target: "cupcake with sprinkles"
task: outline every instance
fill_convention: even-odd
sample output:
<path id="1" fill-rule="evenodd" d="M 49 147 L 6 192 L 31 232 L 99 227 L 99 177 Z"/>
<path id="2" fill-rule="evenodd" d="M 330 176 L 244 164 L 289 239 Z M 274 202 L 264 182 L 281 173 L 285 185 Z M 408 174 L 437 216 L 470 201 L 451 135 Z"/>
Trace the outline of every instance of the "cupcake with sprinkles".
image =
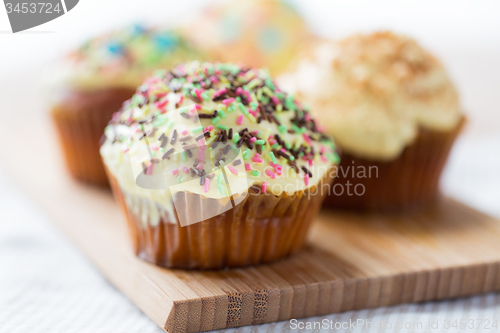
<path id="1" fill-rule="evenodd" d="M 239 62 L 256 67 L 266 67 L 274 76 L 285 70 L 293 56 L 317 38 L 310 30 L 294 6 L 288 0 L 230 0 L 223 4 L 211 5 L 188 26 L 187 34 L 201 45 L 210 50 L 223 62 Z"/>
<path id="2" fill-rule="evenodd" d="M 48 85 L 51 107 L 51 115 L 55 124 L 68 170 L 77 179 L 106 186 L 107 180 L 99 153 L 99 142 L 103 131 L 115 111 L 128 99 L 133 95 L 137 86 L 157 68 L 164 68 L 180 62 L 198 59 L 207 59 L 206 54 L 202 52 L 191 42 L 176 31 L 147 28 L 138 25 L 134 25 L 90 40 L 65 57 L 55 68 L 51 68 L 48 78 Z"/>
<path id="3" fill-rule="evenodd" d="M 353 35 L 341 41 L 321 43 L 299 57 L 289 74 L 281 76 L 280 83 L 304 97 L 317 113 L 317 117 L 333 136 L 343 152 L 337 180 L 331 195 L 324 201 L 327 206 L 355 209 L 398 209 L 415 207 L 435 203 L 439 196 L 439 178 L 451 149 L 465 122 L 458 94 L 442 63 L 411 38 L 389 32 Z"/>
<path id="4" fill-rule="evenodd" d="M 260 264 L 283 258 L 299 250 L 304 243 L 308 228 L 318 210 L 335 174 L 334 170 L 339 161 L 335 146 L 331 138 L 320 130 L 308 111 L 291 95 L 281 90 L 265 70 L 244 67 L 230 63 L 189 62 L 178 66 L 171 70 L 158 70 L 139 87 L 133 97 L 122 106 L 105 129 L 105 138 L 100 151 L 115 195 L 125 213 L 136 254 L 141 258 L 160 266 L 193 269 L 214 269 Z"/>

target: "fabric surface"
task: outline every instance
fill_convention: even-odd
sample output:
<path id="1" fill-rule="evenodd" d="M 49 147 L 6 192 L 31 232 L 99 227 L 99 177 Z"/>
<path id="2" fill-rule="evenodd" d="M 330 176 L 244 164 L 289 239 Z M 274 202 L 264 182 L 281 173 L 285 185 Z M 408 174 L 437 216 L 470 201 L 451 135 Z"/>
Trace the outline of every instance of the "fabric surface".
<path id="1" fill-rule="evenodd" d="M 77 248 L 72 244 L 52 225 L 50 220 L 17 186 L 0 167 L 0 301 L 0 333 L 37 333 L 54 332 L 61 333 L 136 332 L 145 333 L 162 331 L 124 296 L 105 280 Z M 317 322 L 314 332 L 334 330 L 338 332 L 472 332 L 496 331 L 500 328 L 493 325 L 496 317 L 500 326 L 500 294 L 489 294 L 459 300 L 407 305 L 358 311 L 304 319 L 294 322 L 287 321 L 228 330 L 246 332 L 299 331 Z M 464 136 L 459 140 L 453 152 L 443 180 L 444 192 L 485 212 L 500 217 L 500 136 L 496 135 Z M 430 321 L 438 324 L 437 329 L 428 327 Z M 460 329 L 460 319 L 470 328 Z M 488 319 L 490 329 L 485 328 Z"/>

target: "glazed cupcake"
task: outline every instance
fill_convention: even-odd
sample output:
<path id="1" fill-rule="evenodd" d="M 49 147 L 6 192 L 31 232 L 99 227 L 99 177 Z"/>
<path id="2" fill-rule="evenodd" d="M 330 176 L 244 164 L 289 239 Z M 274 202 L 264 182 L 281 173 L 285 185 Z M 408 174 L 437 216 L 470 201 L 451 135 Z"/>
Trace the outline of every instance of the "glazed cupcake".
<path id="1" fill-rule="evenodd" d="M 246 65 L 268 68 L 272 75 L 276 75 L 286 69 L 290 61 L 295 54 L 308 45 L 316 38 L 309 30 L 307 26 L 295 8 L 288 1 L 274 0 L 234 0 L 209 7 L 189 25 L 187 32 L 193 40 L 208 49 L 217 56 L 221 62 L 241 62 Z"/>
<path id="2" fill-rule="evenodd" d="M 158 71 L 137 89 L 136 93 L 113 118 L 105 130 L 105 140 L 100 150 L 115 196 L 125 213 L 136 254 L 143 259 L 160 266 L 193 269 L 213 269 L 260 264 L 283 258 L 300 249 L 304 243 L 309 226 L 323 200 L 323 195 L 333 179 L 331 171 L 339 160 L 333 143 L 328 136 L 321 132 L 308 112 L 290 95 L 280 90 L 266 71 L 227 63 L 219 64 L 193 62 L 168 70 Z"/>
<path id="3" fill-rule="evenodd" d="M 107 180 L 99 153 L 99 141 L 106 125 L 125 100 L 129 99 L 134 93 L 137 86 L 157 68 L 161 68 L 184 61 L 207 58 L 192 43 L 175 31 L 148 29 L 138 26 L 134 26 L 92 39 L 70 54 L 47 74 L 51 114 L 57 130 L 66 164 L 71 174 L 76 178 L 84 181 L 106 186 Z"/>
<path id="4" fill-rule="evenodd" d="M 355 35 L 339 42 L 324 42 L 317 45 L 297 60 L 289 74 L 284 75 L 281 79 L 282 84 L 299 93 L 316 110 L 318 119 L 334 137 L 343 152 L 336 183 L 325 204 L 329 206 L 356 209 L 380 209 L 409 207 L 434 202 L 438 196 L 439 178 L 453 144 L 465 121 L 460 106 L 457 92 L 441 63 L 412 39 L 389 32 L 379 32 L 367 35 Z"/>

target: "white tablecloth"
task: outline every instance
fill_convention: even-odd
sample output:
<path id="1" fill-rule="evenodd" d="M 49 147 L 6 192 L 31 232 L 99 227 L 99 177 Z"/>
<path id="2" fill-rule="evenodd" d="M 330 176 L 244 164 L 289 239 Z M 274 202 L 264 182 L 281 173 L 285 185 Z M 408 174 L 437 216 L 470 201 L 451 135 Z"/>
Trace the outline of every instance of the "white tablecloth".
<path id="1" fill-rule="evenodd" d="M 0 333 L 43 333 L 47 332 L 68 333 L 74 332 L 87 333 L 107 332 L 120 333 L 140 332 L 145 333 L 162 331 L 125 297 L 106 281 L 84 256 L 52 225 L 50 219 L 21 191 L 0 166 L 0 294 Z M 458 326 L 461 319 L 481 319 L 493 321 L 498 318 L 500 326 L 500 295 L 490 294 L 465 299 L 433 303 L 404 305 L 392 307 L 350 312 L 300 320 L 302 324 L 321 322 L 325 332 L 330 327 L 342 325 L 348 329 L 339 329 L 338 332 L 413 332 L 406 329 L 396 329 L 405 324 L 414 327 L 416 331 L 445 332 L 448 319 L 450 327 L 456 318 Z M 500 137 L 490 134 L 482 136 L 464 136 L 458 141 L 443 179 L 443 187 L 445 192 L 486 212 L 500 217 Z M 235 329 L 243 332 L 288 331 L 300 326 L 298 322 L 282 322 Z M 496 331 L 500 328 L 487 330 L 477 329 L 480 321 L 476 320 L 474 328 L 462 330 L 467 332 Z M 439 329 L 426 329 L 430 319 L 434 323 L 438 320 Z M 383 328 L 366 330 L 367 320 L 376 328 L 384 322 Z M 359 325 L 348 327 L 349 323 L 358 321 Z M 451 328 L 449 332 L 460 332 L 456 328 Z M 387 329 L 389 324 L 393 325 L 392 329 Z"/>

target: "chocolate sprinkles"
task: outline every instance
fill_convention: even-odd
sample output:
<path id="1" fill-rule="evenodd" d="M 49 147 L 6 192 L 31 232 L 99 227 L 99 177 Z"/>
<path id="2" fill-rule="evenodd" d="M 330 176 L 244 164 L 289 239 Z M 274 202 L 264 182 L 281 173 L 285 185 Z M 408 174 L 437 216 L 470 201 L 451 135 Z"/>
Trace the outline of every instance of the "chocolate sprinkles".
<path id="1" fill-rule="evenodd" d="M 175 149 L 174 148 L 170 148 L 162 157 L 162 159 L 165 159 L 172 155 L 175 151 Z"/>
<path id="2" fill-rule="evenodd" d="M 313 176 L 311 172 L 304 166 L 302 166 L 301 169 L 308 175 L 312 178 Z"/>
<path id="3" fill-rule="evenodd" d="M 205 183 L 205 169 L 202 169 L 200 177 L 200 183 L 199 181 L 200 186 L 203 186 Z"/>
<path id="4" fill-rule="evenodd" d="M 177 137 L 177 131 L 178 130 L 174 129 L 170 143 L 172 146 L 175 142 Z"/>

